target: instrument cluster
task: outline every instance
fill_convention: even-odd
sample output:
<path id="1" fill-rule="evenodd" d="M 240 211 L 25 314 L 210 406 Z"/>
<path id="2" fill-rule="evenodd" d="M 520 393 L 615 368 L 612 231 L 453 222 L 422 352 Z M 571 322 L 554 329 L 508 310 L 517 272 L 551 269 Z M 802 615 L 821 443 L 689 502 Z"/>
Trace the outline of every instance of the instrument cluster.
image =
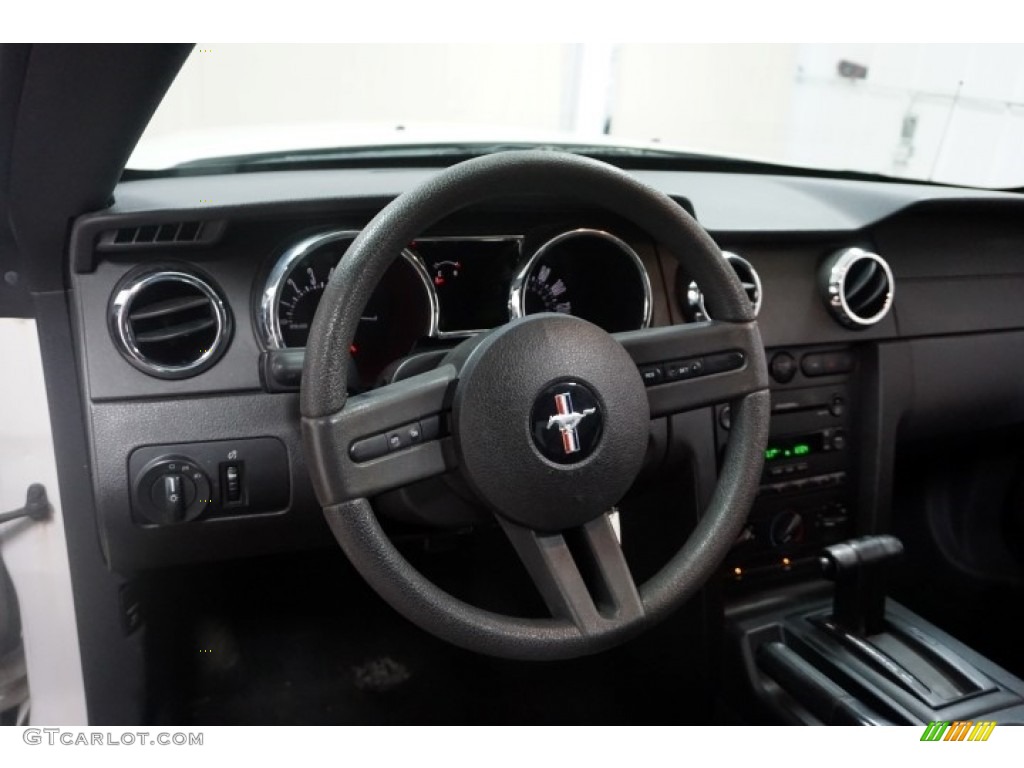
<path id="1" fill-rule="evenodd" d="M 568 313 L 588 320 L 610 332 L 634 330 L 649 326 L 652 311 L 651 286 L 645 266 L 632 246 L 614 235 L 599 229 L 575 229 L 563 232 L 527 252 L 522 235 L 423 237 L 412 242 L 397 255 L 365 308 L 350 350 L 363 387 L 371 387 L 389 364 L 425 346 L 467 338 L 520 317 L 541 312 Z M 277 255 L 259 298 L 257 323 L 268 349 L 305 347 L 311 324 L 326 285 L 358 231 L 332 230 L 307 236 Z"/>

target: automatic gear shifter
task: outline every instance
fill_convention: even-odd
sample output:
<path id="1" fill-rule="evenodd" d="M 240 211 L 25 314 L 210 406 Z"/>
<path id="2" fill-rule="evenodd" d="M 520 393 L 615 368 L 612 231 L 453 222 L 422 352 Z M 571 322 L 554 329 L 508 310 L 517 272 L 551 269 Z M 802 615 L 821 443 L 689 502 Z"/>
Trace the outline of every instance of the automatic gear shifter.
<path id="1" fill-rule="evenodd" d="M 824 575 L 836 583 L 832 619 L 833 623 L 851 635 L 862 637 L 879 633 L 885 629 L 885 605 L 888 575 L 904 551 L 902 544 L 896 537 L 878 534 L 835 544 L 826 548 L 820 558 Z"/>
<path id="2" fill-rule="evenodd" d="M 892 535 L 864 537 L 833 545 L 823 551 L 821 562 L 825 575 L 836 583 L 832 615 L 812 618 L 811 622 L 840 642 L 839 658 L 850 654 L 930 706 L 940 706 L 993 688 L 991 682 L 957 654 L 913 626 L 886 615 L 886 590 L 888 576 L 903 551 L 902 543 Z"/>
<path id="3" fill-rule="evenodd" d="M 754 684 L 771 707 L 793 722 L 846 724 L 925 723 L 932 721 L 968 720 L 982 715 L 1001 722 L 1019 722 L 1024 712 L 1024 683 L 975 653 L 886 596 L 887 581 L 904 550 L 900 541 L 890 535 L 862 537 L 830 546 L 821 552 L 820 563 L 824 575 L 835 583 L 831 609 L 825 599 L 814 597 L 799 607 L 771 609 L 768 615 L 755 611 L 739 620 L 740 630 L 761 677 L 754 676 Z"/>

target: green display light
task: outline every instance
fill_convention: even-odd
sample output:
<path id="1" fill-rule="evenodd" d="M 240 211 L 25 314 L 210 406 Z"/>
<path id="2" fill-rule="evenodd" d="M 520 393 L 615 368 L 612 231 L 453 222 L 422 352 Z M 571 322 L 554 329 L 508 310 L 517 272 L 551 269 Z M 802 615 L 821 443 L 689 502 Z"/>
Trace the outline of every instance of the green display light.
<path id="1" fill-rule="evenodd" d="M 765 460 L 769 461 L 781 458 L 789 458 L 805 456 L 812 453 L 811 445 L 806 442 L 798 442 L 791 445 L 774 446 L 768 447 L 765 451 Z"/>

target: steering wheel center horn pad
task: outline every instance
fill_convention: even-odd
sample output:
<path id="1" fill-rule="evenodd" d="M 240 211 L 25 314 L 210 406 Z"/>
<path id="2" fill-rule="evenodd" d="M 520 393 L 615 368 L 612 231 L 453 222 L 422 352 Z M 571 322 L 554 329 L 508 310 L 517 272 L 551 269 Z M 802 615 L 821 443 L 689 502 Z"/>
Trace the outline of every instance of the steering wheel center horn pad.
<path id="1" fill-rule="evenodd" d="M 477 493 L 506 519 L 539 531 L 553 532 L 579 526 L 600 516 L 620 500 L 633 483 L 644 460 L 649 431 L 650 412 L 645 388 L 633 359 L 609 334 L 587 321 L 567 315 L 544 313 L 521 318 L 495 331 L 473 349 L 462 370 L 453 403 L 453 433 L 463 475 Z"/>
<path id="2" fill-rule="evenodd" d="M 452 166 L 391 202 L 363 229 L 334 270 L 310 328 L 300 394 L 304 449 L 313 484 L 332 532 L 354 567 L 387 602 L 418 626 L 463 648 L 508 658 L 545 660 L 577 657 L 610 648 L 644 631 L 686 601 L 713 575 L 743 527 L 758 487 L 770 416 L 767 365 L 752 306 L 717 245 L 678 203 L 616 168 L 575 155 L 545 151 L 516 151 L 492 154 Z M 461 343 L 433 369 L 354 396 L 347 391 L 349 349 L 365 306 L 389 265 L 408 244 L 450 214 L 474 204 L 517 195 L 566 198 L 614 211 L 644 230 L 699 280 L 714 321 L 611 334 L 575 317 L 548 314 L 530 315 Z M 385 534 L 368 500 L 386 491 L 456 471 L 492 511 L 551 613 L 546 619 L 500 615 L 466 603 L 444 591 L 411 566 Z M 606 513 L 635 482 L 646 452 L 651 420 L 717 404 L 731 404 L 732 427 L 716 485 L 706 509 L 690 537 L 656 575 L 637 585 Z M 708 362 L 646 388 L 638 370 L 683 359 Z"/>

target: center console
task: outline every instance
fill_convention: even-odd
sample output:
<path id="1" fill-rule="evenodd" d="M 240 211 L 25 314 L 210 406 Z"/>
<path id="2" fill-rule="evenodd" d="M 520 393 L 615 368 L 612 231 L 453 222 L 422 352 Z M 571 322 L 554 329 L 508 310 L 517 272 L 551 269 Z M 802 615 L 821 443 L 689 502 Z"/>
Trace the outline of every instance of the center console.
<path id="1" fill-rule="evenodd" d="M 747 586 L 802 571 L 814 565 L 814 557 L 822 546 L 848 538 L 855 531 L 854 520 L 858 469 L 856 460 L 857 430 L 857 356 L 853 347 L 768 350 L 770 373 L 773 379 L 771 429 L 758 496 L 747 523 L 725 563 L 725 576 L 736 586 Z M 720 451 L 728 441 L 732 419 L 728 405 L 717 409 L 717 434 Z"/>
<path id="2" fill-rule="evenodd" d="M 954 724 L 952 739 L 990 732 L 993 724 L 1024 723 L 1024 682 L 887 597 L 888 576 L 900 564 L 903 547 L 899 540 L 887 535 L 853 537 L 871 527 L 857 517 L 864 503 L 857 490 L 865 485 L 861 455 L 863 361 L 858 346 L 768 349 L 767 353 L 772 384 L 772 416 L 759 492 L 747 522 L 724 563 L 722 576 L 726 597 L 727 646 L 733 656 L 724 668 L 739 671 L 727 686 L 735 688 L 731 701 L 757 703 L 743 716 L 749 720 L 811 724 Z M 717 446 L 722 452 L 730 439 L 731 415 L 727 406 L 716 410 Z"/>

